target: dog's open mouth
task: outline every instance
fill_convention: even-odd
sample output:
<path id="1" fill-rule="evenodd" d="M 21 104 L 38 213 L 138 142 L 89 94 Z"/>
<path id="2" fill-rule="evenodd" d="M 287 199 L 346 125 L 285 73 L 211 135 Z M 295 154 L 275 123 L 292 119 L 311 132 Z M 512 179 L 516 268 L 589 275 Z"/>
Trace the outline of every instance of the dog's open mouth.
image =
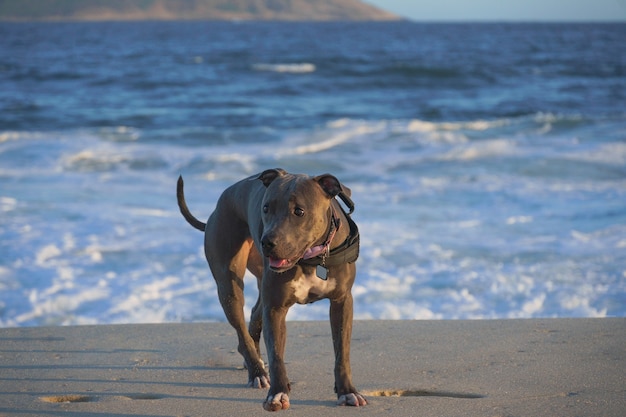
<path id="1" fill-rule="evenodd" d="M 299 259 L 286 259 L 271 257 L 270 255 L 269 260 L 269 265 L 271 269 L 277 272 L 283 272 L 287 270 L 292 268 L 296 263 Z"/>

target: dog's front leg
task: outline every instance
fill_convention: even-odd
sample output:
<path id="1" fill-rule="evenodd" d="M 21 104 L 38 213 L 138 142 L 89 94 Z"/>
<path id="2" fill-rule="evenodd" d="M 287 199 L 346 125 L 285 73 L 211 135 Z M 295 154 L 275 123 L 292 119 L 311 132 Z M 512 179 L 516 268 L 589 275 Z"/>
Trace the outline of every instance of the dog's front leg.
<path id="1" fill-rule="evenodd" d="M 284 362 L 284 356 L 286 341 L 286 315 L 289 308 L 283 306 L 279 307 L 265 306 L 263 317 L 263 332 L 268 356 L 270 372 L 270 388 L 268 396 L 263 405 L 264 409 L 268 411 L 276 411 L 288 409 L 290 405 L 288 395 L 290 391 L 290 386 Z"/>
<path id="2" fill-rule="evenodd" d="M 352 382 L 351 368 L 350 363 L 350 346 L 352 329 L 353 311 L 353 299 L 350 291 L 348 291 L 343 298 L 336 300 L 331 300 L 330 313 L 330 317 L 335 355 L 335 389 L 338 399 L 338 405 L 362 406 L 367 404 L 367 400 L 357 391 Z"/>

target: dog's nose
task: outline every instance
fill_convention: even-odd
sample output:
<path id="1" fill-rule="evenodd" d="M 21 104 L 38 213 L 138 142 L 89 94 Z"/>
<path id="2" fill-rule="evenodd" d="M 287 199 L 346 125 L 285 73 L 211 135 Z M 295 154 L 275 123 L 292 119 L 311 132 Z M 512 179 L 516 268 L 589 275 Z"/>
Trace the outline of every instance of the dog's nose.
<path id="1" fill-rule="evenodd" d="M 268 252 L 275 248 L 276 245 L 271 236 L 266 235 L 262 237 L 261 242 L 263 251 L 267 253 Z"/>

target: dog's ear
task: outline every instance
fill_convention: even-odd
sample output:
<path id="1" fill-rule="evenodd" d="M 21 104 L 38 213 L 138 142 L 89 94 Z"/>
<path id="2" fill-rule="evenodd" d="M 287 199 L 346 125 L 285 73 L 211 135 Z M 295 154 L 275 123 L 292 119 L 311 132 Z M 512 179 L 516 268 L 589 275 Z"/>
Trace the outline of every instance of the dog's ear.
<path id="1" fill-rule="evenodd" d="M 288 173 L 284 170 L 280 168 L 275 168 L 277 169 L 268 169 L 261 173 L 257 179 L 260 179 L 267 188 L 271 183 L 273 181 L 279 176 L 283 176 Z"/>
<path id="2" fill-rule="evenodd" d="M 343 189 L 341 184 L 337 178 L 332 175 L 328 174 L 324 174 L 316 177 L 314 179 L 321 187 L 330 197 L 334 197 L 344 190 Z"/>

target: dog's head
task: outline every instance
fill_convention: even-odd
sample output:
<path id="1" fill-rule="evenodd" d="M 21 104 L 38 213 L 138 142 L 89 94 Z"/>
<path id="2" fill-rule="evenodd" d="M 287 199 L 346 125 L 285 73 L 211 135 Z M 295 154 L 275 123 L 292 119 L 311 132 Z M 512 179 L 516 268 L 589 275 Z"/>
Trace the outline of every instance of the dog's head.
<path id="1" fill-rule="evenodd" d="M 333 198 L 343 191 L 348 192 L 334 176 L 327 174 L 314 177 L 290 174 L 281 169 L 270 169 L 261 173 L 258 179 L 262 181 L 266 189 L 261 205 L 263 228 L 261 240 L 261 250 L 268 259 L 270 268 L 277 272 L 283 272 L 295 266 L 307 250 L 324 242 L 329 232 L 331 217 L 330 205 Z"/>

